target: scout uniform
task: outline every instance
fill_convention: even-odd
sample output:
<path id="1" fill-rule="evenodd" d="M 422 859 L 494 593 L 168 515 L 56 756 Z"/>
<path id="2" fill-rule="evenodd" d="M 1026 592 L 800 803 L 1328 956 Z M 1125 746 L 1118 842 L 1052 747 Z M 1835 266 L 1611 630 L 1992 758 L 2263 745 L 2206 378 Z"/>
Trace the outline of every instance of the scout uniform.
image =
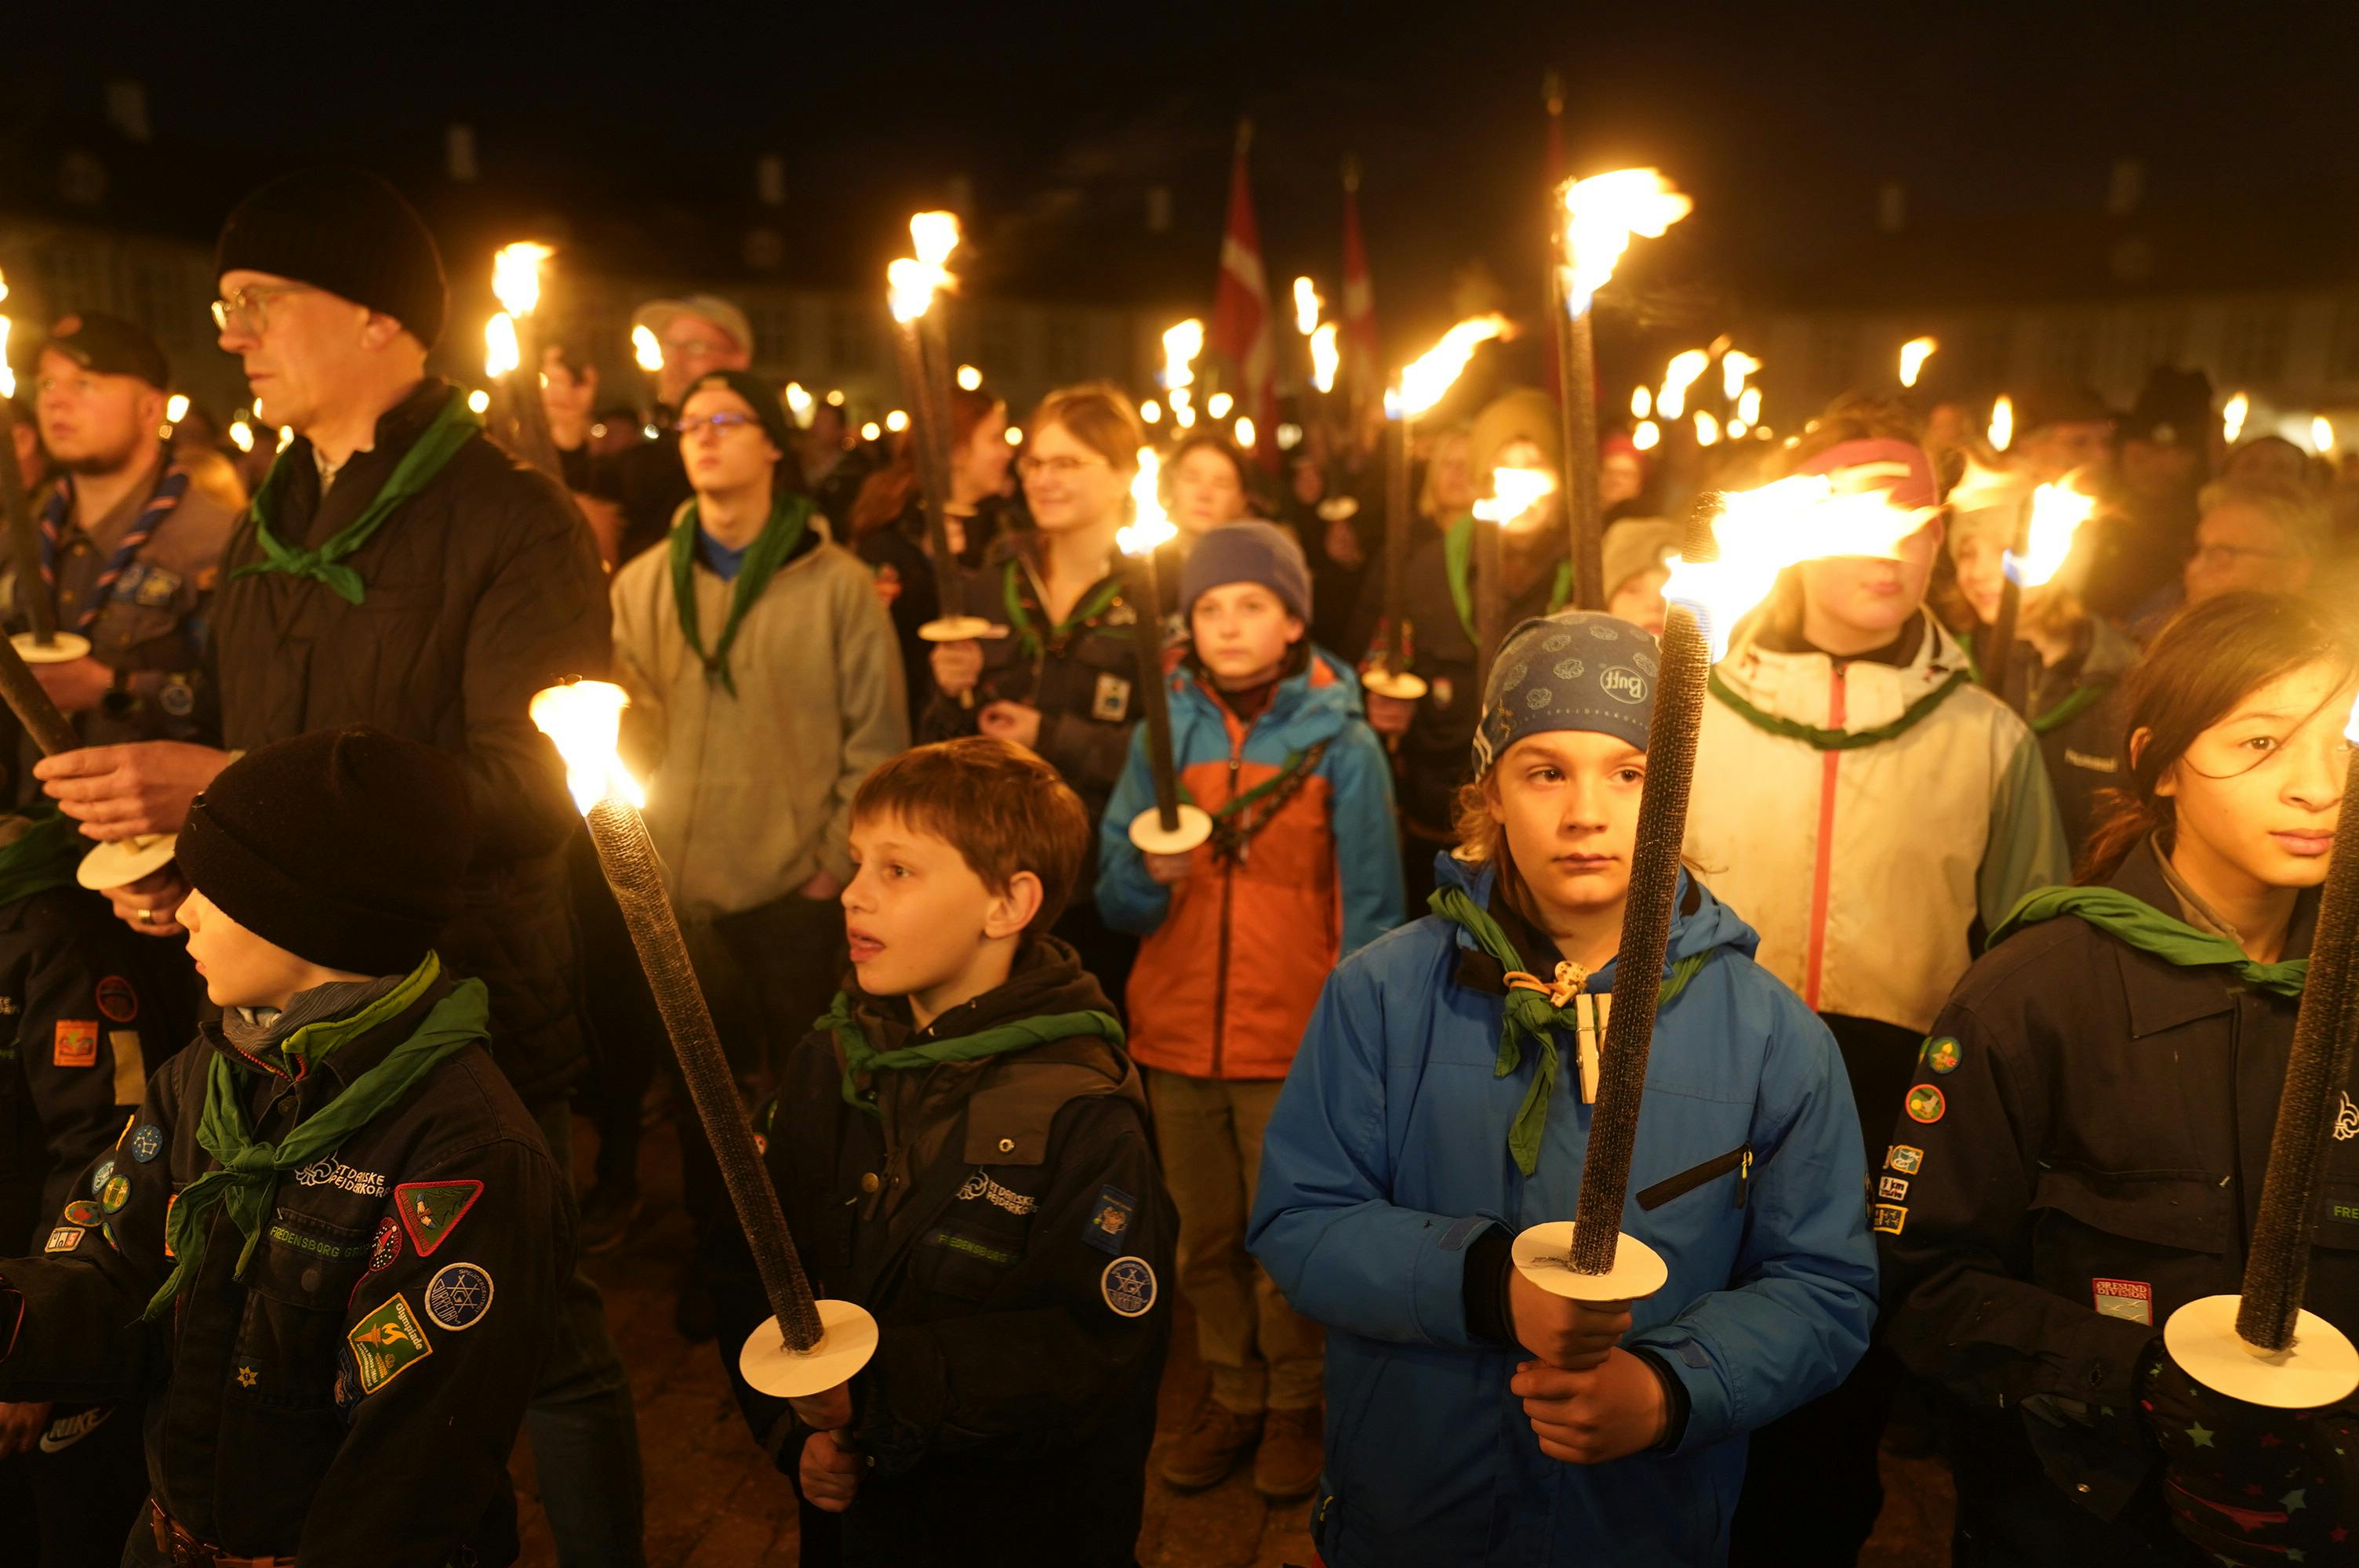
<path id="1" fill-rule="evenodd" d="M 879 1351 L 851 1384 L 855 1417 L 847 1435 L 869 1464 L 842 1529 L 845 1562 L 1108 1565 L 1133 1563 L 1158 1380 L 1168 1346 L 1174 1215 L 1159 1174 L 1143 1089 L 1101 992 L 1062 942 L 1041 936 L 1023 946 L 1010 980 L 915 1031 L 905 1003 L 848 991 L 789 1057 L 781 1093 L 761 1115 L 767 1168 L 816 1292 L 862 1303 L 881 1324 Z M 794 1476 L 811 1430 L 738 1378 L 734 1351 L 768 1314 L 747 1258 L 714 1288 L 726 1360 L 754 1435 Z"/>
<path id="2" fill-rule="evenodd" d="M 172 1022 L 145 968 L 152 943 L 127 931 L 101 899 L 72 885 L 73 870 L 86 843 L 54 812 L 0 817 L 0 1253 L 39 1252 L 66 1205 L 91 1195 L 76 1184 L 89 1167 L 127 1132 L 153 1067 L 187 1038 Z M 0 1466 L 0 1519 L 10 1520 L 0 1544 L 24 1552 L 13 1561 L 66 1563 L 114 1560 L 147 1492 L 136 1405 L 61 1403 L 53 1406 L 34 1453 Z"/>
<path id="3" fill-rule="evenodd" d="M 2042 890 L 2005 924 L 1932 1026 L 1875 1183 L 1874 1227 L 1880 1233 L 1891 1347 L 1956 1398 L 1959 1541 L 1977 1563 L 2182 1563 L 2188 1551 L 2168 1524 L 2163 1453 L 2149 1435 L 2156 1379 L 2183 1379 L 2160 1356 L 2162 1325 L 2188 1300 L 2239 1291 L 2285 1073 L 2319 895 L 2302 895 L 2282 963 L 2255 964 L 2227 936 L 2163 914 L 2184 909 L 2167 863 L 2149 842 L 2103 887 Z M 2351 1333 L 2359 1324 L 2359 1087 L 2345 1083 L 2319 1194 L 2306 1306 Z M 2319 1461 L 2293 1438 L 2233 1454 L 2223 1437 L 2204 1466 L 2234 1469 L 2230 1506 L 2275 1513 L 2253 1531 L 2288 1530 L 2325 1502 Z M 2305 1419 L 2304 1426 L 2351 1425 L 2349 1405 Z"/>

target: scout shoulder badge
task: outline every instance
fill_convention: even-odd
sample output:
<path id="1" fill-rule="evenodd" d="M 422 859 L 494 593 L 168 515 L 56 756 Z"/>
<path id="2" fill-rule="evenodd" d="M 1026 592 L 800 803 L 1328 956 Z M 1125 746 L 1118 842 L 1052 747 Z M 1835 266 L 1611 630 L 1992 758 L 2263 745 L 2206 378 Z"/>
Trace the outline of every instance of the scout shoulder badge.
<path id="1" fill-rule="evenodd" d="M 394 1190 L 397 1214 L 419 1258 L 430 1257 L 479 1200 L 484 1186 L 479 1180 L 456 1180 L 400 1184 Z"/>

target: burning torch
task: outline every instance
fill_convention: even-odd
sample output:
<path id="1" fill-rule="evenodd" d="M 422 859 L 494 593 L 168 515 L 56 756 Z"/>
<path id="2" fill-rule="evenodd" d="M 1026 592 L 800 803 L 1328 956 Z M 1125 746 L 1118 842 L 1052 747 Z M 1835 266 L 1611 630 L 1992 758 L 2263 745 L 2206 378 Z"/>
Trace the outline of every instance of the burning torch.
<path id="1" fill-rule="evenodd" d="M 1159 498 L 1159 461 L 1152 448 L 1141 448 L 1132 489 L 1135 520 L 1117 533 L 1117 546 L 1135 564 L 1138 596 L 1133 631 L 1139 686 L 1143 696 L 1155 805 L 1133 819 L 1128 830 L 1132 842 L 1147 854 L 1184 855 L 1210 838 L 1213 827 L 1211 816 L 1198 806 L 1180 801 L 1163 665 L 1162 625 L 1155 608 L 1161 603 L 1155 553 L 1178 534 Z"/>
<path id="2" fill-rule="evenodd" d="M 542 400 L 538 335 L 532 327 L 540 295 L 540 265 L 552 252 L 549 246 L 521 241 L 505 247 L 494 255 L 493 289 L 504 308 L 486 323 L 486 373 L 503 382 L 517 455 L 561 484 L 564 477 Z"/>
<path id="3" fill-rule="evenodd" d="M 916 256 L 897 259 L 888 265 L 888 300 L 897 326 L 900 373 L 914 416 L 909 437 L 925 500 L 929 553 L 934 569 L 940 613 L 919 629 L 920 637 L 933 643 L 961 642 L 1005 634 L 988 621 L 963 612 L 963 582 L 949 541 L 951 377 L 947 332 L 940 311 L 933 309 L 937 296 L 955 284 L 944 264 L 962 238 L 956 215 L 937 211 L 917 214 L 909 222 Z M 971 706 L 973 693 L 962 697 Z"/>

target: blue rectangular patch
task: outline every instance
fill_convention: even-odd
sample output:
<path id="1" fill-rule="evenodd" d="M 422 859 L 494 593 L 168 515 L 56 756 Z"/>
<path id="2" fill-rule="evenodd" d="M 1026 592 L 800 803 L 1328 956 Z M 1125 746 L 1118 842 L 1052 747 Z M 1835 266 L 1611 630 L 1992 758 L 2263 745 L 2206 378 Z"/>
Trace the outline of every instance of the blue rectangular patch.
<path id="1" fill-rule="evenodd" d="M 1126 1192 L 1106 1185 L 1101 1187 L 1085 1227 L 1085 1241 L 1111 1256 L 1122 1256 L 1127 1249 L 1127 1238 L 1136 1201 Z"/>

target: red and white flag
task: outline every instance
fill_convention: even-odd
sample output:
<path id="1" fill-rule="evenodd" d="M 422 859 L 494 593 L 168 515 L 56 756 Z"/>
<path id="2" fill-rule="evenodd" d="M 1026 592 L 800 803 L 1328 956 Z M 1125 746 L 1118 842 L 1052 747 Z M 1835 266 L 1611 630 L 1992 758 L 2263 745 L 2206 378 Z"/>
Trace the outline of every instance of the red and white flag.
<path id="1" fill-rule="evenodd" d="M 1250 122 L 1239 129 L 1219 280 L 1207 340 L 1208 350 L 1227 361 L 1240 379 L 1235 395 L 1238 412 L 1251 416 L 1256 434 L 1255 455 L 1266 467 L 1277 465 L 1276 351 L 1273 318 L 1247 174 Z"/>
<path id="2" fill-rule="evenodd" d="M 1368 399 L 1379 397 L 1384 378 L 1377 348 L 1372 276 L 1363 239 L 1357 196 L 1360 180 L 1356 160 L 1344 167 L 1343 287 L 1340 330 L 1346 383 L 1354 410 L 1364 407 Z"/>

